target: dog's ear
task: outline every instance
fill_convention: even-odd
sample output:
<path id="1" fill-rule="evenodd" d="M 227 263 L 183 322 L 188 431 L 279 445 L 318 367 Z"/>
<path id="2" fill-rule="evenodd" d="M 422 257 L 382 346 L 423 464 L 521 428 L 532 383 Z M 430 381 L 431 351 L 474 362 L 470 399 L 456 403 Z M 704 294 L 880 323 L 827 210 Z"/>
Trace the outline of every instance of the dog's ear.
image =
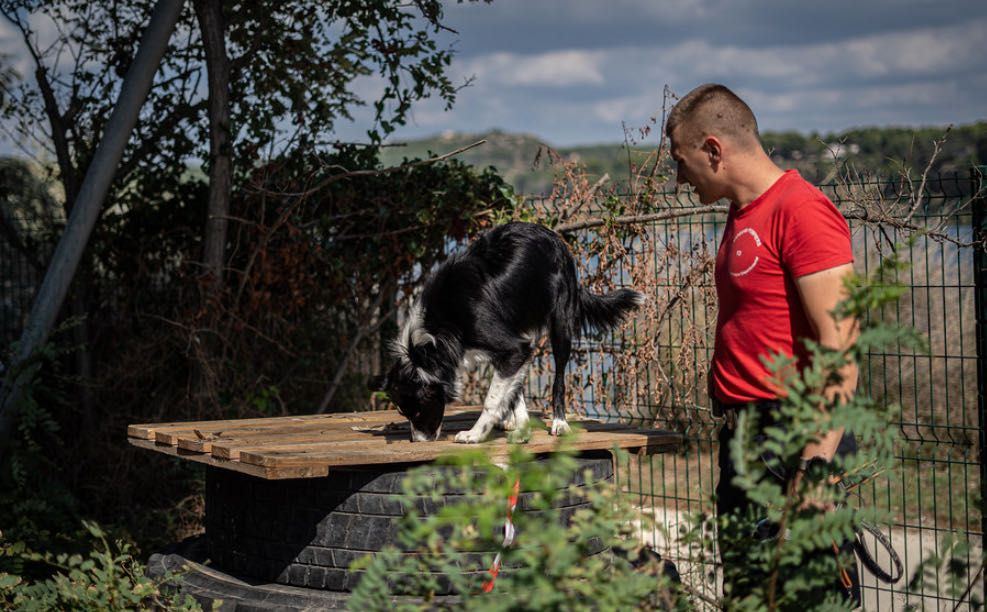
<path id="1" fill-rule="evenodd" d="M 417 347 L 428 344 L 437 345 L 437 338 L 422 328 L 417 328 L 412 331 L 411 338 L 411 345 Z"/>
<path id="2" fill-rule="evenodd" d="M 374 375 L 369 378 L 367 382 L 367 389 L 371 391 L 384 391 L 387 385 L 387 375 Z"/>

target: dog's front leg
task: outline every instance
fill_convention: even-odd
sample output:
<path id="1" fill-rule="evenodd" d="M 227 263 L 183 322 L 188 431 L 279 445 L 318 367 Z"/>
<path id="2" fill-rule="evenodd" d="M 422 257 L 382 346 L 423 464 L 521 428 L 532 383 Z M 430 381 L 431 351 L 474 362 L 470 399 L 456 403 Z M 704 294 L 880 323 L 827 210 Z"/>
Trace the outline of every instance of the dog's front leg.
<path id="1" fill-rule="evenodd" d="M 519 391 L 517 395 L 517 400 L 514 402 L 512 410 L 505 411 L 505 416 L 499 425 L 501 429 L 508 432 L 521 430 L 528 425 L 529 418 L 523 393 Z"/>
<path id="2" fill-rule="evenodd" d="M 512 376 L 504 377 L 495 372 L 491 384 L 484 402 L 484 408 L 478 420 L 470 430 L 459 432 L 454 440 L 459 443 L 476 443 L 484 441 L 495 426 L 503 422 L 507 413 L 513 409 L 524 374 L 523 369 Z"/>

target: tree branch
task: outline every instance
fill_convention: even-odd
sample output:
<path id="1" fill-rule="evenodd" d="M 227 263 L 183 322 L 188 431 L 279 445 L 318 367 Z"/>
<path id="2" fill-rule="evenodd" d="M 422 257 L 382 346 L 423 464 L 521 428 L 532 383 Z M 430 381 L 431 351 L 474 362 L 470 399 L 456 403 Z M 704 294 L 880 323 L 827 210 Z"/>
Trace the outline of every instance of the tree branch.
<path id="1" fill-rule="evenodd" d="M 919 233 L 940 242 L 948 242 L 960 247 L 977 247 L 983 245 L 983 240 L 964 241 L 939 230 L 932 230 L 909 222 L 904 219 L 884 214 L 875 215 L 865 210 L 842 213 L 846 219 L 859 220 L 867 223 L 874 224 L 880 227 L 887 226 Z"/>
<path id="2" fill-rule="evenodd" d="M 78 187 L 75 167 L 72 163 L 69 145 L 66 137 L 67 131 L 63 116 L 58 109 L 58 104 L 51 83 L 48 79 L 47 68 L 44 64 L 41 57 L 31 41 L 31 29 L 6 10 L 0 10 L 1 14 L 16 28 L 20 31 L 25 45 L 35 65 L 35 78 L 44 103 L 45 112 L 51 127 L 51 135 L 65 191 L 66 201 L 66 212 L 70 211 L 75 201 L 78 191 Z"/>
<path id="3" fill-rule="evenodd" d="M 923 171 L 919 188 L 917 192 L 912 191 L 913 205 L 904 220 L 906 223 L 910 222 L 923 201 L 923 197 L 929 173 L 945 142 L 952 127 L 950 124 L 942 137 L 933 141 L 933 151 L 929 161 Z M 909 183 L 911 188 L 911 181 L 909 176 Z"/>
<path id="4" fill-rule="evenodd" d="M 597 218 L 558 225 L 554 229 L 558 232 L 567 232 L 609 225 L 622 225 L 647 222 L 664 220 L 694 215 L 716 213 L 726 213 L 729 209 L 729 205 L 708 205 L 708 206 L 667 210 L 662 212 L 639 215 L 631 215 L 608 218 Z"/>

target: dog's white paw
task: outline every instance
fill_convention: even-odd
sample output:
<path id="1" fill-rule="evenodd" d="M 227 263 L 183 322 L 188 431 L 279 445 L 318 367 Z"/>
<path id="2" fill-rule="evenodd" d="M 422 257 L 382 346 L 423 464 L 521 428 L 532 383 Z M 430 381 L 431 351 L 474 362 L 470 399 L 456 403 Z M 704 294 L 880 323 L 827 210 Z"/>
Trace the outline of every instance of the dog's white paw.
<path id="1" fill-rule="evenodd" d="M 455 443 L 472 444 L 478 443 L 483 441 L 484 436 L 478 432 L 474 432 L 473 430 L 469 430 L 458 432 L 455 437 Z"/>
<path id="2" fill-rule="evenodd" d="M 552 436 L 559 436 L 568 434 L 571 432 L 571 428 L 565 419 L 553 418 L 550 432 Z"/>

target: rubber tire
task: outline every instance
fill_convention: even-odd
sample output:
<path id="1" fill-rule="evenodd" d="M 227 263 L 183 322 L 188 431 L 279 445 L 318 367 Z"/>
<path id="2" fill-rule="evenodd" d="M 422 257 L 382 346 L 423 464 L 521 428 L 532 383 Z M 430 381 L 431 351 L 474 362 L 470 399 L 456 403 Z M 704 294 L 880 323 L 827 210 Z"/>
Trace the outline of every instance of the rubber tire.
<path id="1" fill-rule="evenodd" d="M 400 500 L 402 481 L 411 465 L 391 465 L 333 470 L 331 475 L 323 478 L 268 481 L 226 470 L 208 467 L 206 482 L 206 528 L 210 557 L 214 566 L 232 574 L 288 585 L 334 591 L 353 591 L 364 572 L 349 570 L 352 561 L 398 541 L 399 520 L 406 512 Z M 614 479 L 610 454 L 578 457 L 579 468 L 552 511 L 566 525 L 575 511 L 588 505 L 572 488 L 583 488 Z M 431 515 L 444 505 L 462 500 L 463 491 L 453 490 L 436 503 L 426 497 L 417 499 L 418 512 Z M 466 574 L 483 574 L 488 570 L 483 564 L 484 552 L 467 555 Z M 521 512 L 533 512 L 533 493 L 521 491 L 517 508 Z M 443 575 L 438 574 L 439 594 L 451 593 L 451 587 Z M 441 480 L 449 468 L 436 466 L 429 475 Z M 598 554 L 604 550 L 601 542 L 592 542 L 588 554 Z"/>

